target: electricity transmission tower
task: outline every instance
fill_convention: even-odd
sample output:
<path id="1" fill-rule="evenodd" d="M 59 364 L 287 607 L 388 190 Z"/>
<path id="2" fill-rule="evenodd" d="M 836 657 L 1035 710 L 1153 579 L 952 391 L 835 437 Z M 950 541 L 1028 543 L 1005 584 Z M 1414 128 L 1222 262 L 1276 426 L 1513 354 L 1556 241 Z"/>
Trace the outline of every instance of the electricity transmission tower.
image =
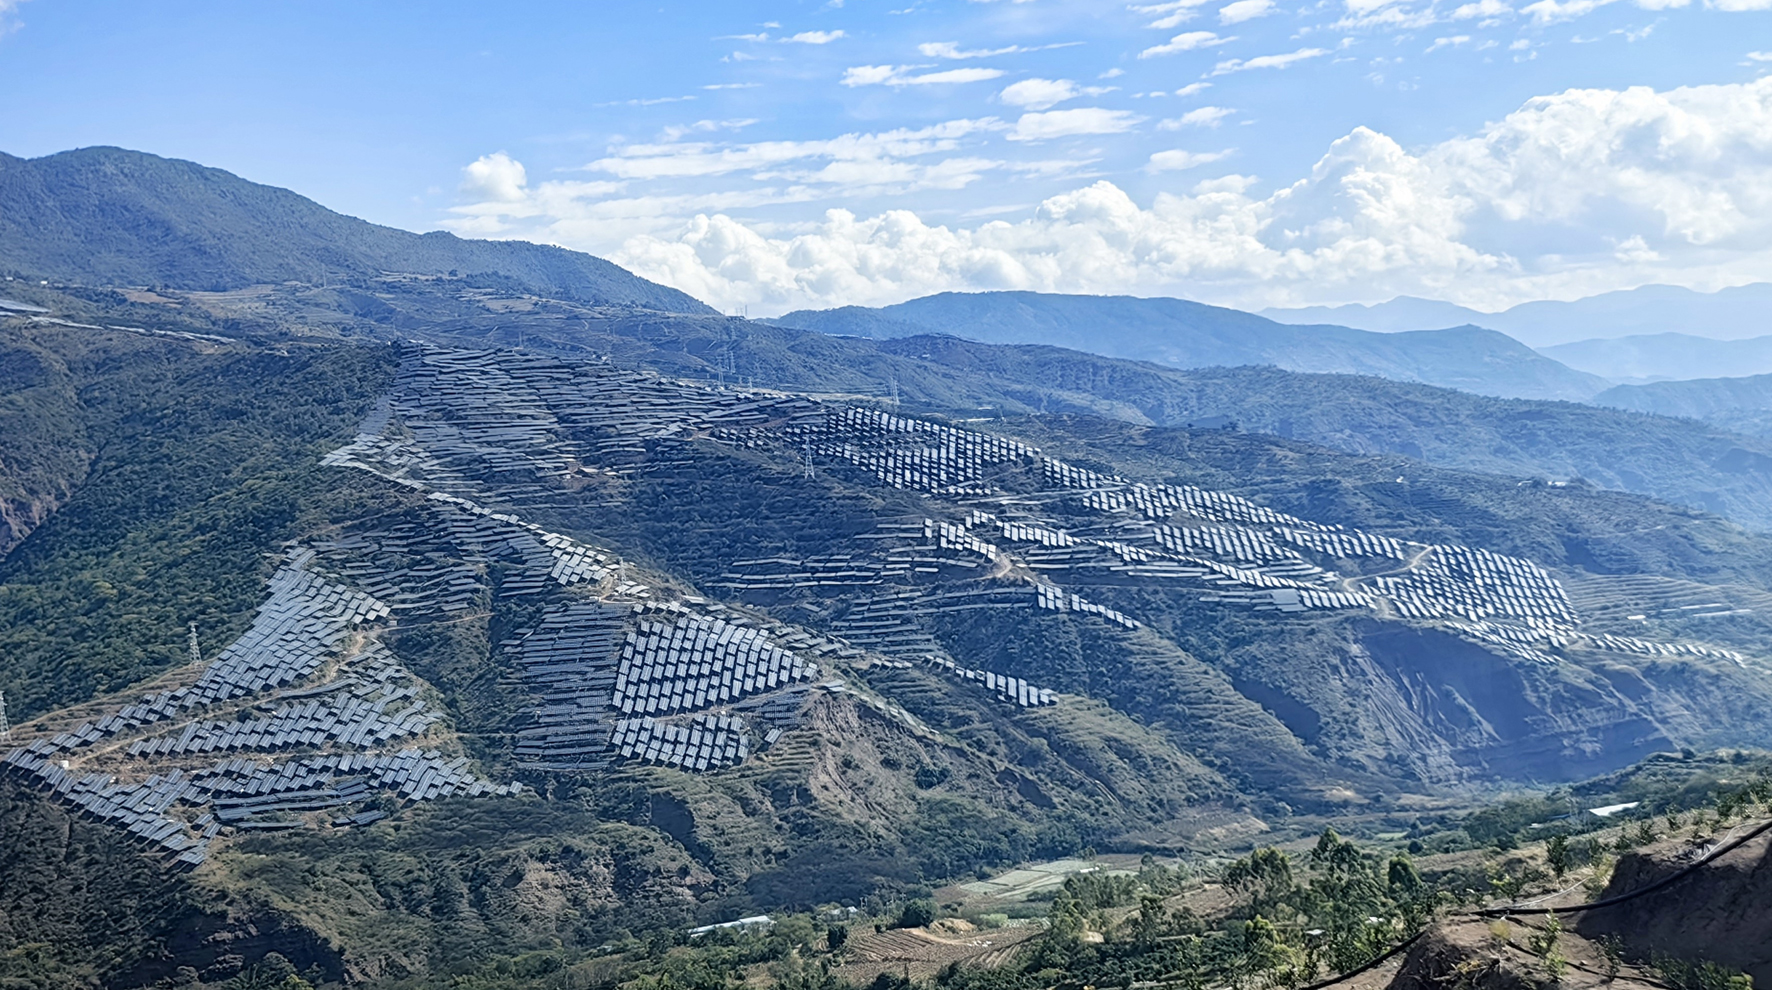
<path id="1" fill-rule="evenodd" d="M 9 743 L 11 739 L 11 727 L 7 714 L 4 693 L 0 690 L 0 743 Z"/>
<path id="2" fill-rule="evenodd" d="M 199 644 L 197 623 L 191 622 L 189 626 L 188 648 L 191 662 L 195 664 L 201 662 L 202 658 Z"/>

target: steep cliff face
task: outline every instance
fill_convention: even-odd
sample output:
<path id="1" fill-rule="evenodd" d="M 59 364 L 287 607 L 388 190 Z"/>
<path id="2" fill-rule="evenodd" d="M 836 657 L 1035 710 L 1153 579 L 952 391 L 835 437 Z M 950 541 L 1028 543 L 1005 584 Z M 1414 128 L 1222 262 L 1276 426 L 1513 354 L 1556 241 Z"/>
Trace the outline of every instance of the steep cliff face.
<path id="1" fill-rule="evenodd" d="M 1428 773 L 1483 772 L 1502 779 L 1566 779 L 1600 772 L 1675 745 L 1666 731 L 1639 705 L 1576 663 L 1547 667 L 1519 664 L 1442 631 L 1379 625 L 1366 625 L 1354 653 L 1371 663 L 1365 688 L 1375 697 L 1371 717 L 1406 744 Z"/>

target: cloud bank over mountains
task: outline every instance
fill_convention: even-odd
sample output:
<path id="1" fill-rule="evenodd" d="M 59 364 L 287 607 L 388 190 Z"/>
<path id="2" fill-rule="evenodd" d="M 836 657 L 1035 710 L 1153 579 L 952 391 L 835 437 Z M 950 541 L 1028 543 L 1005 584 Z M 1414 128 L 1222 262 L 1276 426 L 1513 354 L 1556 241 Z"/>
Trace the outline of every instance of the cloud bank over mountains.
<path id="1" fill-rule="evenodd" d="M 1094 134 L 1137 124 L 1126 116 L 1087 113 L 1045 124 L 1066 110 L 1025 114 L 1013 124 L 990 117 L 816 142 L 632 145 L 587 166 L 603 180 L 530 182 L 521 164 L 499 153 L 468 165 L 463 190 L 476 201 L 455 211 L 461 233 L 532 238 L 602 252 L 637 272 L 730 310 L 748 305 L 754 314 L 846 304 L 884 304 L 943 290 L 1030 289 L 1048 291 L 1185 295 L 1255 307 L 1422 294 L 1492 309 L 1525 299 L 1599 292 L 1678 274 L 1689 284 L 1726 284 L 1772 277 L 1772 76 L 1749 83 L 1676 88 L 1582 89 L 1537 98 L 1474 134 L 1412 150 L 1364 126 L 1333 142 L 1303 177 L 1226 175 L 1190 182 L 1183 171 L 1231 152 L 1153 153 L 1150 169 L 1171 176 L 1176 187 L 1140 204 L 1112 180 L 1082 178 L 1071 191 L 1046 198 L 1020 219 L 934 224 L 908 208 L 859 217 L 840 207 L 802 224 L 743 222 L 728 214 L 749 202 L 816 201 L 870 189 L 965 188 L 1012 169 L 1082 170 L 1082 162 L 1007 162 L 988 153 L 995 140 L 1037 140 L 1042 128 Z M 742 177 L 748 186 L 696 197 L 647 197 L 643 180 L 681 175 Z M 1061 97 L 1061 89 L 1025 87 L 1021 96 Z"/>

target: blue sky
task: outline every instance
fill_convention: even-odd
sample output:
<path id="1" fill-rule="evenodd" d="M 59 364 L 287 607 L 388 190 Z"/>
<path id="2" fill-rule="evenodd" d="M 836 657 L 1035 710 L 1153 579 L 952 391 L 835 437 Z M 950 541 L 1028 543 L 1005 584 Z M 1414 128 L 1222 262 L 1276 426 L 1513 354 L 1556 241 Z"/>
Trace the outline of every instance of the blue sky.
<path id="1" fill-rule="evenodd" d="M 1431 296 L 1491 310 L 1531 298 L 1568 298 L 1658 281 L 1710 288 L 1772 278 L 1772 0 L 1228 0 L 1110 3 L 1063 0 L 844 0 L 840 2 L 138 4 L 97 0 L 0 0 L 0 86 L 10 110 L 0 118 L 0 150 L 26 157 L 106 143 L 196 160 L 301 192 L 341 211 L 404 228 L 548 241 L 604 255 L 728 310 L 887 303 L 948 288 L 1170 294 L 1249 307 Z"/>

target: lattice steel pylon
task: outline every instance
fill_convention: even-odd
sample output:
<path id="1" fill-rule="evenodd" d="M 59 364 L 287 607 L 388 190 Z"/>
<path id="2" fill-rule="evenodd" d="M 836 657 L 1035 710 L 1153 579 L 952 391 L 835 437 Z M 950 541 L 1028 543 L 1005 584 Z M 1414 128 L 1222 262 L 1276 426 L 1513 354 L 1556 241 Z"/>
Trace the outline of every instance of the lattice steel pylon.
<path id="1" fill-rule="evenodd" d="M 0 742 L 11 742 L 11 728 L 7 713 L 4 692 L 0 690 Z"/>
<path id="2" fill-rule="evenodd" d="M 200 663 L 202 659 L 198 636 L 198 624 L 192 621 L 189 625 L 188 647 L 190 660 L 194 664 Z"/>

